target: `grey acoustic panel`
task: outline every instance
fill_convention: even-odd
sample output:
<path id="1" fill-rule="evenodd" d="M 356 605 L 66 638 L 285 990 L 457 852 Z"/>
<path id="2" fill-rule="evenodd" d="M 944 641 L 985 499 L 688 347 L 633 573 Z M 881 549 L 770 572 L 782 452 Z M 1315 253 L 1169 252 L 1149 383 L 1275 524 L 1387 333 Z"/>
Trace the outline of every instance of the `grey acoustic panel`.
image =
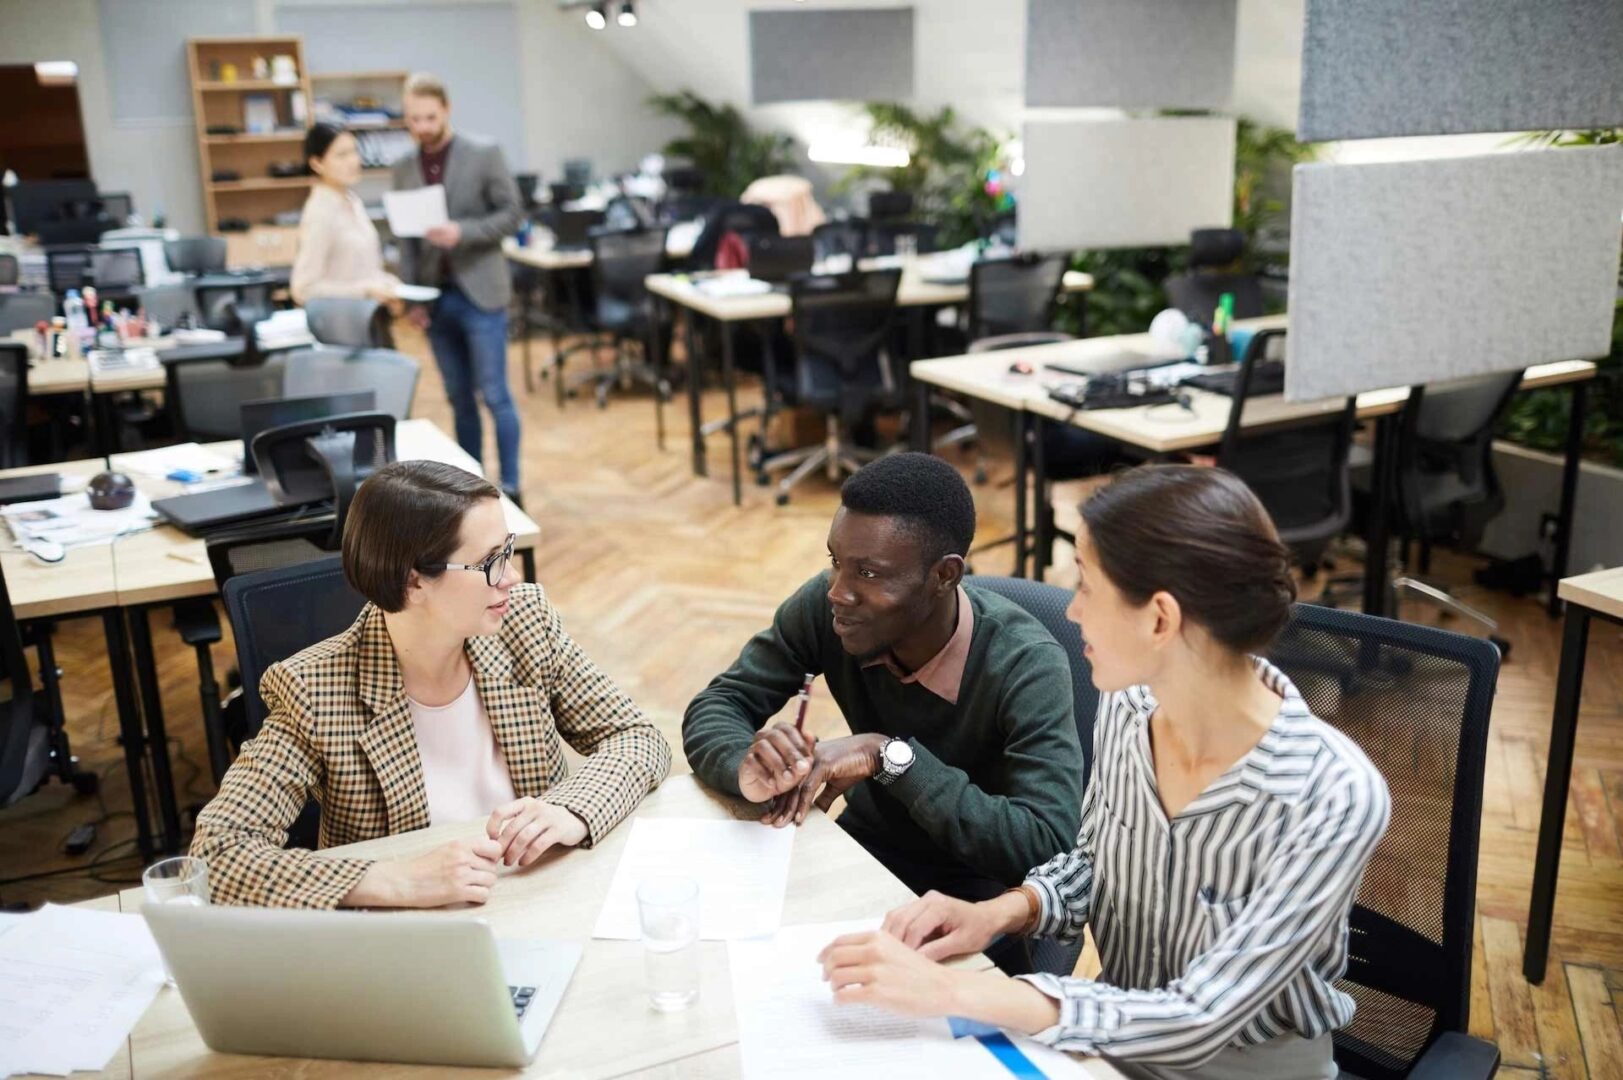
<path id="1" fill-rule="evenodd" d="M 752 100 L 756 104 L 813 100 L 906 101 L 914 94 L 914 19 L 912 6 L 895 8 L 762 10 L 749 12 L 749 28 Z"/>
<path id="2" fill-rule="evenodd" d="M 1298 135 L 1305 140 L 1602 127 L 1623 125 L 1623 1 L 1611 0 L 1307 0 Z"/>
<path id="3" fill-rule="evenodd" d="M 1451 159 L 1372 164 L 1307 164 L 1296 166 L 1293 189 L 1286 397 L 1309 400 L 1385 387 L 1436 382 L 1562 360 L 1602 356 L 1610 349 L 1623 221 L 1623 147 L 1533 151 Z"/>
<path id="4" fill-rule="evenodd" d="M 1029 106 L 1104 106 L 1126 108 L 1226 108 L 1233 92 L 1237 0 L 1028 0 L 1027 13 L 1025 102 Z"/>
<path id="5" fill-rule="evenodd" d="M 99 24 L 108 76 L 108 97 L 114 121 L 190 121 L 193 111 L 186 46 L 186 38 L 254 34 L 255 28 L 255 0 L 99 0 Z"/>
<path id="6" fill-rule="evenodd" d="M 1236 125 L 1234 119 L 1219 117 L 1170 117 L 1114 120 L 1028 120 L 1024 127 L 1025 171 L 1017 191 L 1019 244 L 1023 249 L 1054 250 L 1188 244 L 1191 229 L 1231 225 Z"/>
<path id="7" fill-rule="evenodd" d="M 511 0 L 420 0 L 383 5 L 362 3 L 309 4 L 279 3 L 275 15 L 278 32 L 302 34 L 306 61 L 312 72 L 383 70 L 429 71 L 441 77 L 448 87 L 454 128 L 494 139 L 504 151 L 510 166 L 525 161 L 520 43 L 517 13 Z"/>

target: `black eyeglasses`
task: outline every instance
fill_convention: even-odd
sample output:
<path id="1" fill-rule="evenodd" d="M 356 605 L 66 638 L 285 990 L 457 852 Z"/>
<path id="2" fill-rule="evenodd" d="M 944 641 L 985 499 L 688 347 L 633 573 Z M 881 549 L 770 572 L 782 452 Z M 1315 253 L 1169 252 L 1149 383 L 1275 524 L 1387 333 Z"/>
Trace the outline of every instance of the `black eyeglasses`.
<path id="1" fill-rule="evenodd" d="M 514 550 L 515 534 L 509 534 L 501 549 L 480 562 L 475 564 L 462 564 L 446 563 L 425 565 L 425 569 L 480 571 L 484 574 L 487 585 L 495 587 L 502 581 L 511 562 Z"/>

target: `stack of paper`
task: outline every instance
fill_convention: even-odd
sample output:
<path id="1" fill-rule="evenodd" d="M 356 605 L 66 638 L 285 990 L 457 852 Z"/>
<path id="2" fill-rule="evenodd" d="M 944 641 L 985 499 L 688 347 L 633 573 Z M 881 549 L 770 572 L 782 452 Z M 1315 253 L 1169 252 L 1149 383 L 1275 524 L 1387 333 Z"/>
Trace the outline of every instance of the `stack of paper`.
<path id="1" fill-rule="evenodd" d="M 795 829 L 774 829 L 755 822 L 670 818 L 636 818 L 593 934 L 596 938 L 635 940 L 641 937 L 636 891 L 642 880 L 661 877 L 686 877 L 697 881 L 700 889 L 700 938 L 713 941 L 772 934 L 780 924 Z"/>
<path id="2" fill-rule="evenodd" d="M 0 1078 L 16 1073 L 66 1074 L 78 1070 L 100 1071 L 106 1067 L 165 981 L 160 955 L 143 919 L 112 913 L 49 905 L 0 929 Z"/>
<path id="3" fill-rule="evenodd" d="M 150 529 L 153 524 L 153 510 L 147 497 L 137 491 L 129 507 L 119 510 L 102 511 L 91 508 L 86 493 L 81 492 L 52 499 L 13 504 L 0 508 L 0 515 L 18 541 L 41 540 L 57 544 L 66 549 L 110 543 L 121 536 Z"/>
<path id="4" fill-rule="evenodd" d="M 288 349 L 315 344 L 315 340 L 309 329 L 305 310 L 296 308 L 274 312 L 270 317 L 255 324 L 254 331 L 257 343 L 262 350 Z"/>

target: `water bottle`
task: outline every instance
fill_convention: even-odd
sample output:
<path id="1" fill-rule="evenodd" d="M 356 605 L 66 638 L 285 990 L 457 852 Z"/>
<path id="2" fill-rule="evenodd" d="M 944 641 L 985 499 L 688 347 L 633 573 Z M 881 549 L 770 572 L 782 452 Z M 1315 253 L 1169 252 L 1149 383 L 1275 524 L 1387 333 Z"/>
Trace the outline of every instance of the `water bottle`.
<path id="1" fill-rule="evenodd" d="M 88 329 L 89 323 L 84 302 L 77 289 L 69 289 L 63 300 L 63 309 L 68 331 L 75 333 L 80 333 Z"/>

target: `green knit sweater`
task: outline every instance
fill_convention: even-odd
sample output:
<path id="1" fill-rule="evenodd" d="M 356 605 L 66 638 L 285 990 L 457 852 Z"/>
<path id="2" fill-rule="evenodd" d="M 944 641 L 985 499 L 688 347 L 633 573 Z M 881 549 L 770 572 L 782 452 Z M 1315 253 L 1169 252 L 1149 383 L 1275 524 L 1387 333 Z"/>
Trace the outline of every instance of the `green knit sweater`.
<path id="1" fill-rule="evenodd" d="M 915 683 L 902 683 L 883 665 L 865 668 L 844 650 L 833 630 L 826 573 L 815 576 L 779 607 L 772 625 L 751 638 L 731 668 L 716 679 L 689 704 L 683 725 L 684 749 L 695 774 L 712 787 L 738 795 L 738 770 L 755 733 L 798 692 L 805 673 L 820 673 L 854 734 L 880 732 L 909 741 L 917 757 L 909 771 L 888 788 L 871 779 L 857 784 L 847 795 L 846 814 L 896 847 L 945 866 L 962 866 L 1014 886 L 1033 868 L 1072 846 L 1080 824 L 1083 758 L 1077 735 L 1068 662 L 1062 648 L 1034 617 L 1000 596 L 964 584 L 974 611 L 972 641 L 956 705 Z"/>

